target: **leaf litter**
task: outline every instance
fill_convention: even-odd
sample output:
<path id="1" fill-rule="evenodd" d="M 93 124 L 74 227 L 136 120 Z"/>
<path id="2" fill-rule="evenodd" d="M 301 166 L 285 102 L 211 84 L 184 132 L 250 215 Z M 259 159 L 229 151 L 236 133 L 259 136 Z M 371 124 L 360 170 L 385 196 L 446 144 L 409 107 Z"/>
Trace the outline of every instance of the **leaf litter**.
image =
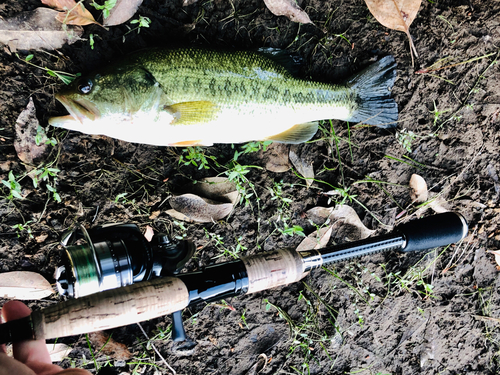
<path id="1" fill-rule="evenodd" d="M 79 2 L 77 3 L 73 0 L 41 0 L 43 4 L 51 7 L 59 11 L 56 17 L 58 21 L 66 25 L 76 25 L 83 26 L 91 24 L 96 24 L 100 25 L 94 18 L 90 12 L 84 7 L 83 3 Z"/>
<path id="2" fill-rule="evenodd" d="M 20 114 L 16 122 L 16 137 L 14 144 L 19 159 L 23 162 L 31 165 L 36 163 L 43 159 L 48 152 L 48 145 L 44 142 L 48 139 L 36 116 L 36 109 L 32 98 L 30 97 L 27 107 Z"/>
<path id="3" fill-rule="evenodd" d="M 143 0 L 117 0 L 115 6 L 110 10 L 109 15 L 103 22 L 105 26 L 112 26 L 119 25 L 126 22 L 133 17 Z"/>
<path id="4" fill-rule="evenodd" d="M 220 220 L 224 218 L 230 214 L 239 198 L 239 194 L 234 183 L 223 177 L 209 177 L 197 182 L 186 185 L 182 188 L 182 192 L 189 191 L 187 193 L 172 197 L 168 200 L 173 209 L 165 211 L 171 216 L 182 221 L 204 223 L 212 222 Z"/>
<path id="5" fill-rule="evenodd" d="M 19 50 L 41 50 L 39 49 L 54 50 L 60 48 L 66 43 L 71 44 L 79 40 L 84 30 L 79 26 L 64 25 L 55 19 L 60 12 L 52 9 L 42 8 L 38 8 L 32 11 L 23 12 L 13 17 L 6 19 L 0 19 L 0 42 L 8 46 L 12 52 Z"/>
<path id="6" fill-rule="evenodd" d="M 24 300 L 36 300 L 44 298 L 54 293 L 53 289 L 49 282 L 41 275 L 37 273 L 28 271 L 13 271 L 11 272 L 0 273 L 0 296 L 6 298 Z"/>
<path id="7" fill-rule="evenodd" d="M 371 14 L 384 26 L 394 30 L 405 32 L 408 38 L 410 46 L 410 50 L 412 61 L 412 67 L 414 64 L 414 54 L 418 59 L 418 55 L 410 34 L 409 29 L 410 26 L 417 14 L 421 4 L 421 0 L 364 0 Z"/>
<path id="8" fill-rule="evenodd" d="M 266 6 L 274 15 L 279 16 L 285 16 L 292 21 L 304 24 L 312 23 L 307 13 L 298 6 L 295 0 L 263 0 Z"/>

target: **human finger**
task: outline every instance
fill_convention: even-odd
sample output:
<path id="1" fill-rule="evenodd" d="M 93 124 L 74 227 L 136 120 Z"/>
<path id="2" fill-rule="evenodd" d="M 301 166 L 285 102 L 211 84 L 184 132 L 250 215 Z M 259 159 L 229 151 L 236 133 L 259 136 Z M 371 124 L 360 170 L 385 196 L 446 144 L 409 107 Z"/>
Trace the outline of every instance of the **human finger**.
<path id="1" fill-rule="evenodd" d="M 29 340 L 13 343 L 13 357 L 26 365 L 38 374 L 50 374 L 62 371 L 62 369 L 58 366 L 52 364 L 45 342 L 42 338 L 41 340 Z M 2 314 L 5 320 L 9 321 L 22 318 L 30 315 L 31 311 L 25 304 L 19 301 L 9 301 L 2 307 Z"/>

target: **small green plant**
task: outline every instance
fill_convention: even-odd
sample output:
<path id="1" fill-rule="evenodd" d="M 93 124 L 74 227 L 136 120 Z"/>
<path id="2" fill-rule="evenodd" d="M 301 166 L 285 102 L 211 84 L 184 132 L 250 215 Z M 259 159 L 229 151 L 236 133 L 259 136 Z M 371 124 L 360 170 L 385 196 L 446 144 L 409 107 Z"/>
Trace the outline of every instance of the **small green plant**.
<path id="1" fill-rule="evenodd" d="M 91 5 L 97 10 L 102 10 L 103 12 L 103 16 L 105 19 L 109 17 L 110 16 L 110 12 L 116 4 L 117 2 L 117 0 L 106 0 L 104 4 L 102 5 L 97 4 L 94 0 L 90 5 Z"/>
<path id="2" fill-rule="evenodd" d="M 216 157 L 205 155 L 204 148 L 197 146 L 193 147 L 188 147 L 182 151 L 188 155 L 181 155 L 179 159 L 179 164 L 189 165 L 193 165 L 200 169 L 208 169 L 210 168 L 208 160 L 216 161 Z"/>
<path id="3" fill-rule="evenodd" d="M 42 143 L 45 144 L 53 146 L 57 145 L 57 141 L 54 137 L 48 138 L 44 129 L 42 126 L 38 125 L 37 128 L 37 132 L 35 137 L 35 141 L 36 145 L 40 146 Z"/>
<path id="4" fill-rule="evenodd" d="M 246 313 L 246 309 L 245 309 L 240 317 L 240 319 L 245 327 L 248 329 L 249 329 L 248 324 L 247 324 L 245 315 Z"/>
<path id="5" fill-rule="evenodd" d="M 405 128 L 396 132 L 396 140 L 404 149 L 410 153 L 412 152 L 412 144 L 417 137 L 414 132 L 410 131 Z"/>
<path id="6" fill-rule="evenodd" d="M 94 36 L 93 34 L 90 34 L 89 37 L 89 44 L 92 50 L 94 49 L 94 43 L 95 45 Z"/>
<path id="7" fill-rule="evenodd" d="M 320 347 L 328 357 L 332 360 L 325 345 L 330 345 L 331 341 L 331 337 L 325 330 L 320 328 L 320 318 L 318 312 L 318 307 L 313 304 L 301 291 L 297 301 L 297 305 L 302 307 L 304 311 L 300 321 L 295 321 L 281 308 L 265 299 L 266 306 L 265 308 L 267 312 L 272 308 L 276 310 L 279 317 L 285 320 L 290 330 L 290 337 L 291 345 L 289 351 L 288 358 L 299 349 L 305 357 L 300 359 L 301 365 L 302 371 L 293 366 L 289 366 L 299 373 L 309 373 L 309 364 L 311 360 L 315 360 L 315 354 Z M 339 327 L 335 327 L 335 331 Z"/>
<path id="8" fill-rule="evenodd" d="M 12 200 L 15 198 L 19 199 L 23 199 L 23 197 L 21 193 L 21 186 L 17 181 L 12 171 L 10 171 L 8 175 L 8 180 L 2 180 L 1 182 L 9 189 L 9 193 L 7 197 L 8 200 Z"/>
<path id="9" fill-rule="evenodd" d="M 441 110 L 443 111 L 438 110 L 436 105 L 435 101 L 433 101 L 433 105 L 434 107 L 433 111 L 429 111 L 433 114 L 434 117 L 433 122 L 433 126 L 435 127 L 440 119 L 441 115 L 445 114 L 446 113 L 451 111 L 449 110 Z"/>
<path id="10" fill-rule="evenodd" d="M 33 170 L 31 173 L 33 184 L 36 189 L 39 186 L 40 182 L 46 182 L 46 187 L 48 191 L 52 194 L 53 199 L 57 202 L 61 202 L 60 196 L 57 192 L 56 187 L 57 180 L 57 176 L 60 171 L 59 169 L 45 166 L 41 168 Z"/>
<path id="11" fill-rule="evenodd" d="M 283 181 L 278 182 L 280 183 L 274 182 L 274 183 L 273 187 L 268 188 L 271 194 L 272 195 L 271 200 L 276 200 L 280 201 L 283 205 L 284 207 L 288 207 L 293 201 L 292 199 L 284 197 L 283 188 Z"/>
<path id="12" fill-rule="evenodd" d="M 30 65 L 45 71 L 50 76 L 59 78 L 62 82 L 68 85 L 79 76 L 80 76 L 80 73 L 74 74 L 72 74 L 65 72 L 54 70 L 37 65 L 31 62 L 34 56 L 33 54 L 28 55 L 25 59 L 21 59 L 21 58 L 17 53 L 16 55 L 19 59 L 24 61 Z"/>
<path id="13" fill-rule="evenodd" d="M 238 164 L 236 161 L 233 161 L 231 166 L 225 173 L 229 180 L 233 182 L 240 196 L 240 203 L 241 205 L 244 201 L 246 206 L 250 205 L 250 198 L 255 195 L 258 203 L 260 199 L 257 196 L 255 186 L 246 176 L 250 171 L 250 167 L 251 168 L 263 169 L 261 167 L 255 166 L 247 166 Z"/>
<path id="14" fill-rule="evenodd" d="M 126 203 L 128 200 L 127 201 L 126 196 L 129 194 L 125 192 L 117 195 L 114 200 L 115 203 Z"/>
<path id="15" fill-rule="evenodd" d="M 217 234 L 210 232 L 205 228 L 205 235 L 209 240 L 213 241 L 216 247 L 221 253 L 221 254 L 215 257 L 215 259 L 221 257 L 228 255 L 235 259 L 239 259 L 239 253 L 248 249 L 241 243 L 243 238 L 241 236 L 236 239 L 237 243 L 236 246 L 231 246 L 227 247 L 224 242 L 224 238 Z"/>
<path id="16" fill-rule="evenodd" d="M 276 226 L 276 229 L 283 235 L 287 236 L 292 236 L 296 235 L 304 237 L 306 236 L 302 227 L 298 225 L 289 226 L 287 222 L 287 218 L 282 218 L 283 228 Z"/>
<path id="17" fill-rule="evenodd" d="M 268 146 L 273 142 L 271 141 L 264 141 L 260 142 L 249 142 L 241 146 L 242 152 L 244 154 L 246 154 L 256 152 L 261 150 L 266 151 Z M 236 156 L 235 161 L 237 158 Z"/>
<path id="18" fill-rule="evenodd" d="M 135 23 L 137 26 L 135 28 L 129 31 L 130 32 L 137 30 L 138 35 L 139 34 L 141 30 L 141 28 L 149 28 L 151 23 L 151 20 L 147 17 L 146 17 L 139 15 L 139 19 L 136 19 L 129 22 L 134 25 Z"/>
<path id="19" fill-rule="evenodd" d="M 31 220 L 23 224 L 20 223 L 12 226 L 12 228 L 16 230 L 17 234 L 18 239 L 24 231 L 25 232 L 26 232 L 30 239 L 34 238 L 30 224 L 33 223 Z"/>

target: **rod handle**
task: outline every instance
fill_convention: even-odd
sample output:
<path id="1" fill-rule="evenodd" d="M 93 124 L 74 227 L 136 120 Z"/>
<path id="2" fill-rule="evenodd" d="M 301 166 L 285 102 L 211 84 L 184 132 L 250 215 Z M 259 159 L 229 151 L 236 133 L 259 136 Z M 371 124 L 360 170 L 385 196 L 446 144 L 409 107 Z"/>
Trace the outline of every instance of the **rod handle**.
<path id="1" fill-rule="evenodd" d="M 406 223 L 396 227 L 396 231 L 402 233 L 406 241 L 405 246 L 400 250 L 404 252 L 419 251 L 448 245 L 459 241 L 468 235 L 468 225 L 466 220 L 461 214 L 453 212 L 446 212 Z"/>
<path id="2" fill-rule="evenodd" d="M 114 328 L 170 314 L 185 308 L 189 302 L 189 293 L 183 281 L 175 277 L 165 277 L 113 289 L 56 304 L 41 310 L 33 312 L 31 316 L 35 338 L 56 338 Z"/>

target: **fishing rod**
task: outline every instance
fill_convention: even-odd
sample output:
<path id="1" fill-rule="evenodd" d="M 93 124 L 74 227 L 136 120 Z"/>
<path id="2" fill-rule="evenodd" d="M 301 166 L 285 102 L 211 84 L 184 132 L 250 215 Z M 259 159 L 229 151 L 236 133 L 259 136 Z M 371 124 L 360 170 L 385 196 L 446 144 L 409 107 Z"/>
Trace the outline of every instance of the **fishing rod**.
<path id="1" fill-rule="evenodd" d="M 354 258 L 388 251 L 413 252 L 448 245 L 462 240 L 468 233 L 468 225 L 463 216 L 457 213 L 449 212 L 416 220 L 400 225 L 391 233 L 322 249 L 299 252 L 292 250 L 274 250 L 228 262 L 208 266 L 194 273 L 176 274 L 193 253 L 195 247 L 188 241 L 174 243 L 167 240 L 163 234 L 155 235 L 151 245 L 143 239 L 138 228 L 132 224 L 107 225 L 88 233 L 84 230 L 70 236 L 70 240 L 66 242 L 67 263 L 58 270 L 58 288 L 60 292 L 74 298 L 31 313 L 28 317 L 0 324 L 0 344 L 32 339 L 48 339 L 76 335 L 128 325 L 174 313 L 177 339 L 183 339 L 183 330 L 180 313 L 182 309 L 203 302 L 208 303 L 238 295 L 258 292 L 299 281 L 311 271 L 322 266 Z M 173 259 L 172 263 L 164 269 L 165 263 Z M 77 244 L 84 237 L 86 244 Z"/>

